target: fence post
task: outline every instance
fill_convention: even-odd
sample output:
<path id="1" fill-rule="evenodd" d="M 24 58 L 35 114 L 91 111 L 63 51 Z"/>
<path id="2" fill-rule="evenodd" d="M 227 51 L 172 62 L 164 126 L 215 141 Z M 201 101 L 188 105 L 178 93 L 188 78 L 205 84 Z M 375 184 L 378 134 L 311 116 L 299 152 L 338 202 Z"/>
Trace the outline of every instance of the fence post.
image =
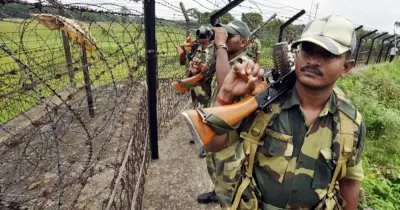
<path id="1" fill-rule="evenodd" d="M 355 57 L 355 61 L 354 66 L 356 66 L 359 54 L 360 49 L 361 47 L 362 41 L 365 37 L 370 36 L 370 35 L 375 33 L 376 31 L 377 33 L 377 30 L 373 30 L 375 31 L 372 31 L 368 33 L 364 34 L 366 35 L 361 36 L 359 40 L 358 45 L 357 51 Z"/>
<path id="2" fill-rule="evenodd" d="M 81 47 L 82 55 L 81 57 L 83 74 L 84 78 L 85 88 L 87 99 L 88 106 L 90 117 L 93 118 L 95 113 L 94 114 L 93 98 L 91 86 L 89 73 L 88 68 L 87 56 L 86 51 L 86 47 L 85 42 L 87 41 L 82 41 L 81 43 Z"/>
<path id="3" fill-rule="evenodd" d="M 391 48 L 391 44 L 395 41 L 393 40 L 389 42 L 387 51 L 386 52 L 384 61 L 386 62 L 387 58 L 388 55 Z"/>
<path id="4" fill-rule="evenodd" d="M 282 40 L 283 34 L 284 29 L 293 22 L 297 19 L 299 18 L 306 13 L 305 10 L 302 10 L 296 14 L 287 21 L 280 26 L 280 29 L 278 37 L 278 42 L 279 44 Z"/>
<path id="5" fill-rule="evenodd" d="M 368 65 L 370 57 L 372 51 L 373 45 L 376 39 L 377 39 L 389 33 L 387 32 L 383 33 L 382 34 L 377 36 L 373 38 L 371 44 L 368 55 L 366 63 L 366 65 Z"/>
<path id="6" fill-rule="evenodd" d="M 70 47 L 69 40 L 67 36 L 66 31 L 62 30 L 60 30 L 60 31 L 62 38 L 65 55 L 66 65 L 70 81 L 71 84 L 74 88 L 75 86 L 74 77 L 74 73 L 72 63 L 72 57 Z M 60 3 L 56 1 L 51 1 L 49 2 L 57 7 L 58 7 L 58 13 L 60 16 L 64 16 L 64 12 Z"/>
<path id="7" fill-rule="evenodd" d="M 60 31 L 62 36 L 63 44 L 65 55 L 66 65 L 70 81 L 70 82 L 73 87 L 75 86 L 74 77 L 74 73 L 72 63 L 72 59 L 70 47 L 68 38 L 65 31 L 63 30 Z"/>
<path id="8" fill-rule="evenodd" d="M 213 14 L 210 18 L 210 24 L 213 26 L 215 26 L 217 19 L 228 12 L 235 7 L 244 1 L 245 0 L 232 0 L 234 1 L 229 1 L 229 3 L 219 10 Z"/>
<path id="9" fill-rule="evenodd" d="M 395 36 L 393 35 L 388 37 L 387 37 L 383 39 L 381 43 L 381 47 L 376 57 L 375 62 L 376 63 L 380 63 L 381 57 L 382 52 L 384 47 L 384 42 L 387 40 L 392 38 L 393 37 Z"/>
<path id="10" fill-rule="evenodd" d="M 157 50 L 155 36 L 156 38 L 155 15 L 155 0 L 144 0 L 144 10 L 145 32 L 146 54 L 146 65 L 147 75 L 146 77 L 148 89 L 147 93 L 148 99 L 148 118 L 149 132 L 151 152 L 152 159 L 159 159 L 158 148 L 158 136 L 157 113 L 157 69 L 156 58 Z"/>

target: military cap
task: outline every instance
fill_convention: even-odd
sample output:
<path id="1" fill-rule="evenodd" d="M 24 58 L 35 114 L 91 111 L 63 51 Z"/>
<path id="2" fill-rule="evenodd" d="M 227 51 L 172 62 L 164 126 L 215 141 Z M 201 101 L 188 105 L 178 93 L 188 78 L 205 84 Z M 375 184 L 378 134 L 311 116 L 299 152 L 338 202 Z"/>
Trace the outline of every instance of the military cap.
<path id="1" fill-rule="evenodd" d="M 356 45 L 356 39 L 355 28 L 352 22 L 345 18 L 341 16 L 337 15 L 332 15 L 321 19 L 317 19 L 310 22 L 306 25 L 303 31 L 301 38 L 293 43 L 292 46 L 293 48 L 298 46 L 301 42 L 310 42 L 315 44 L 336 55 L 342 54 L 348 51 L 354 52 Z"/>
<path id="2" fill-rule="evenodd" d="M 225 28 L 228 33 L 228 34 L 235 35 L 240 35 L 243 37 L 247 38 L 249 37 L 251 33 L 249 28 L 247 24 L 244 22 L 239 20 L 235 20 L 227 24 L 216 24 L 217 27 L 221 27 Z"/>

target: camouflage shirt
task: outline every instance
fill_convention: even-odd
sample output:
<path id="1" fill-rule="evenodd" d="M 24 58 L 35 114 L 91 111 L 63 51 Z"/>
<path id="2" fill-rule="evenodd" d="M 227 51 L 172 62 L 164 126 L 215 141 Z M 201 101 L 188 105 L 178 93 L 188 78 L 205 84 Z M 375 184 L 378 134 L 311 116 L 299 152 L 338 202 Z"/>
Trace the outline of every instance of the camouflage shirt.
<path id="1" fill-rule="evenodd" d="M 207 107 L 208 106 L 211 95 L 211 85 L 212 77 L 208 77 L 210 78 L 204 78 L 201 82 L 200 80 L 200 84 L 192 89 L 192 98 L 197 102 L 203 105 L 203 107 Z M 194 57 L 199 58 L 202 62 L 203 63 L 208 63 L 209 67 L 207 68 L 215 68 L 215 55 L 214 44 L 212 41 L 212 43 L 205 48 L 203 48 L 201 44 L 196 50 Z"/>
<path id="2" fill-rule="evenodd" d="M 289 93 L 285 100 L 281 104 L 281 110 L 279 115 L 274 118 L 267 128 L 262 141 L 263 144 L 258 146 L 253 174 L 259 191 L 261 192 L 262 202 L 275 207 L 296 209 L 301 208 L 311 208 L 315 206 L 325 194 L 331 180 L 335 166 L 334 161 L 337 156 L 333 151 L 337 151 L 337 145 L 335 143 L 338 137 L 339 113 L 339 108 L 337 96 L 333 93 L 315 121 L 310 127 L 307 127 L 305 121 L 303 113 L 301 109 L 297 92 L 294 87 Z M 355 144 L 352 156 L 347 163 L 347 170 L 345 178 L 356 180 L 363 180 L 363 171 L 361 163 L 361 156 L 363 149 L 366 128 L 363 119 L 360 126 L 355 129 Z M 237 137 L 237 135 L 229 135 L 230 142 L 241 141 Z"/>
<path id="3" fill-rule="evenodd" d="M 257 53 L 261 53 L 262 51 L 262 49 L 260 41 L 257 37 L 256 39 L 254 39 L 252 43 L 247 47 L 246 52 L 247 56 L 254 61 L 256 61 L 256 57 Z"/>
<path id="4" fill-rule="evenodd" d="M 215 191 L 218 197 L 220 205 L 223 209 L 227 207 L 231 204 L 236 187 L 237 187 L 239 176 L 238 169 L 239 171 L 244 160 L 243 146 L 241 142 L 235 142 L 227 148 L 219 152 L 215 153 Z M 250 59 L 243 53 L 229 61 L 231 70 L 236 63 L 245 61 Z M 213 93 L 211 100 L 212 105 L 214 105 L 219 91 L 216 80 L 215 74 L 212 84 Z"/>

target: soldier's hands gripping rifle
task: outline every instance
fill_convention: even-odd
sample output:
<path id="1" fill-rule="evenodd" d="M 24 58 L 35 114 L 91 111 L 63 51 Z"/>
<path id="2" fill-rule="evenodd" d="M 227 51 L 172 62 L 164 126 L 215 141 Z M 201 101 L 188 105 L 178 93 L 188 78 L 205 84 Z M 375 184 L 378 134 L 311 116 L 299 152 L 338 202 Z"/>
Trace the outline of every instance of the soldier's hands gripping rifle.
<path id="1" fill-rule="evenodd" d="M 204 65 L 200 65 L 197 70 L 201 72 L 200 73 L 192 77 L 187 78 L 182 80 L 177 80 L 173 82 L 173 86 L 181 93 L 183 94 L 187 91 L 192 87 L 197 85 L 203 78 L 207 78 L 211 76 L 215 73 L 215 67 L 216 59 L 211 63 L 208 66 Z M 248 40 L 247 45 L 251 44 L 251 43 L 256 37 L 257 32 L 264 26 L 270 22 L 270 21 L 276 17 L 276 13 L 275 13 L 266 21 L 263 24 L 253 31 L 249 37 L 249 42 Z"/>
<path id="2" fill-rule="evenodd" d="M 269 84 L 269 86 L 254 96 L 249 96 L 238 102 L 231 105 L 192 110 L 185 111 L 182 113 L 188 125 L 193 136 L 200 145 L 208 145 L 216 135 L 221 135 L 230 130 L 234 130 L 235 125 L 255 111 L 268 109 L 271 104 L 277 100 L 290 89 L 293 87 L 296 79 L 294 70 L 291 70 L 288 58 L 288 51 L 287 42 L 275 44 L 273 50 L 274 68 L 272 71 L 274 81 Z"/>

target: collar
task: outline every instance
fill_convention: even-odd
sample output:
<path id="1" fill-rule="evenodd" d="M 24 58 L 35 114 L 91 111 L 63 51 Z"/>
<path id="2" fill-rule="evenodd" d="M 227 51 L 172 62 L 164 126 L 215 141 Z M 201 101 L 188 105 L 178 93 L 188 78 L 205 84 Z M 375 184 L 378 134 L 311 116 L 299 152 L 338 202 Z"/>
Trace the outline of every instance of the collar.
<path id="1" fill-rule="evenodd" d="M 319 115 L 320 117 L 325 116 L 329 113 L 333 114 L 336 113 L 338 104 L 337 103 L 336 97 L 333 91 L 332 91 L 327 102 L 324 106 Z M 298 95 L 297 91 L 295 87 L 293 87 L 288 96 L 284 102 L 282 106 L 282 110 L 284 109 L 288 109 L 296 105 L 300 107 L 300 104 Z"/>
<path id="2" fill-rule="evenodd" d="M 229 62 L 231 65 L 231 66 L 237 62 L 237 60 L 241 58 L 242 59 L 244 59 L 245 53 L 246 52 L 242 52 L 242 53 L 230 60 Z"/>

